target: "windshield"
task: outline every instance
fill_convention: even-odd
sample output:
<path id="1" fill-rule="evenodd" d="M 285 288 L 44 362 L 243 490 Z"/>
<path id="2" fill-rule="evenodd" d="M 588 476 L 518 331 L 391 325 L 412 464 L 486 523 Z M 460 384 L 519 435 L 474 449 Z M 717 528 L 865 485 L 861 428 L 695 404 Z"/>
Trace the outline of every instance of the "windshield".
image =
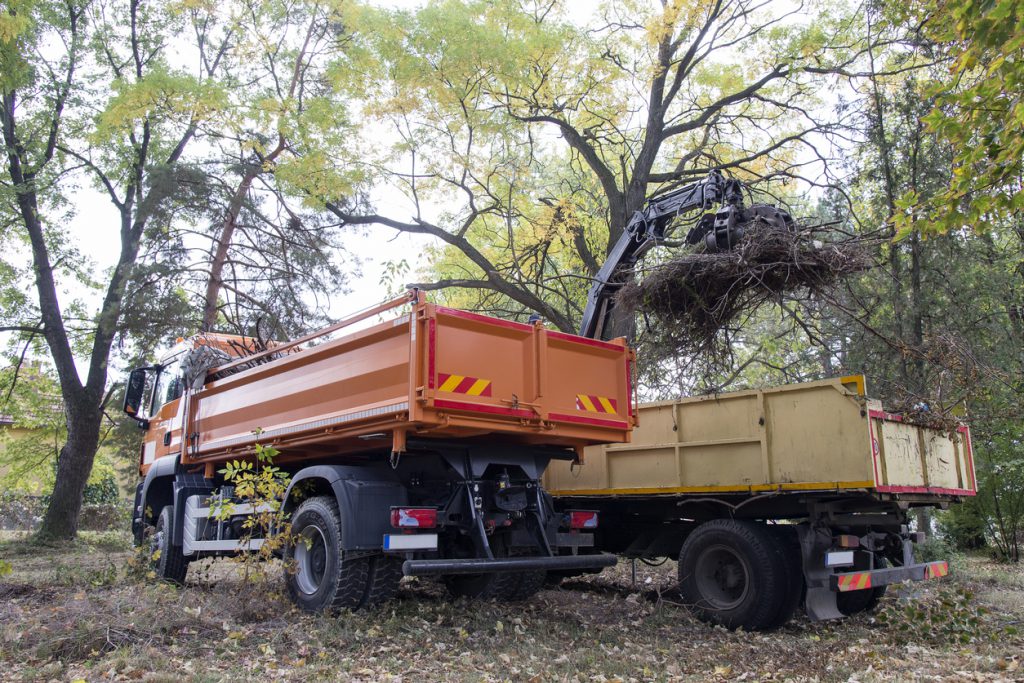
<path id="1" fill-rule="evenodd" d="M 180 355 L 162 364 L 160 369 L 153 398 L 152 413 L 154 414 L 165 404 L 178 398 L 182 395 L 184 386 L 180 371 Z"/>

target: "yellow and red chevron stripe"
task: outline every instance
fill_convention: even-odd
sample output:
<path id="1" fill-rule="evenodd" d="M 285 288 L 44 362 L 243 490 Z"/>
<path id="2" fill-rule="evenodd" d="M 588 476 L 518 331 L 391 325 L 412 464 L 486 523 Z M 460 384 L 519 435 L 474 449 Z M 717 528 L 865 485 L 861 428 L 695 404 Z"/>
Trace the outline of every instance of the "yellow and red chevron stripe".
<path id="1" fill-rule="evenodd" d="M 488 397 L 492 395 L 492 385 L 490 380 L 467 376 L 443 373 L 438 373 L 439 387 L 438 391 L 463 394 L 474 396 L 484 396 Z"/>
<path id="2" fill-rule="evenodd" d="M 576 409 L 591 412 L 607 414 L 617 414 L 617 403 L 616 399 L 592 395 L 578 394 L 576 398 Z"/>
<path id="3" fill-rule="evenodd" d="M 933 562 L 928 564 L 925 569 L 925 578 L 927 579 L 940 578 L 946 576 L 949 572 L 948 562 L 944 561 L 940 561 L 938 562 Z"/>
<path id="4" fill-rule="evenodd" d="M 838 591 L 845 592 L 866 589 L 872 587 L 871 575 L 870 572 L 859 572 L 840 575 L 838 578 Z"/>

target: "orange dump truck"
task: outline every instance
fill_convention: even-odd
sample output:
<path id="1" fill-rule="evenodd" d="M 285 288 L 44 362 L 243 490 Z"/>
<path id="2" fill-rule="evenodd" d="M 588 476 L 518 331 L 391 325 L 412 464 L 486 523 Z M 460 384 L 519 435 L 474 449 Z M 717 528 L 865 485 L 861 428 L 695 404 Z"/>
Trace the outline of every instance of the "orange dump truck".
<path id="1" fill-rule="evenodd" d="M 146 430 L 132 527 L 139 543 L 149 536 L 158 575 L 181 583 L 191 560 L 257 548 L 264 539 L 247 537 L 244 521 L 253 511 L 218 473 L 227 461 L 253 459 L 257 443 L 277 448 L 275 463 L 292 479 L 284 500 L 294 540 L 283 551 L 295 566 L 287 575 L 288 590 L 298 605 L 312 612 L 332 607 L 360 608 L 392 595 L 402 575 L 440 575 L 453 594 L 518 600 L 538 589 L 547 570 L 591 570 L 614 564 L 615 556 L 591 552 L 596 513 L 570 510 L 557 513 L 539 481 L 551 460 L 573 460 L 590 444 L 628 442 L 635 422 L 631 372 L 632 354 L 623 340 L 599 341 L 429 304 L 412 292 L 301 339 L 256 351 L 251 339 L 210 334 L 181 342 L 156 365 L 133 370 L 129 378 L 124 409 Z M 329 335 L 390 312 L 391 318 L 328 341 Z"/>

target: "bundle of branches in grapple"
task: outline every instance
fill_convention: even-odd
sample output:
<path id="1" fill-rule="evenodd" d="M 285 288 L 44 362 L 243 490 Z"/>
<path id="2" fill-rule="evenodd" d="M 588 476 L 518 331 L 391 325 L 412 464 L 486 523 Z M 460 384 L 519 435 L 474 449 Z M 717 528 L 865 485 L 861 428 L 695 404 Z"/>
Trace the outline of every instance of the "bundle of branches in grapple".
<path id="1" fill-rule="evenodd" d="M 825 293 L 841 278 L 871 268 L 878 238 L 840 235 L 821 226 L 797 225 L 787 230 L 756 222 L 748 228 L 741 242 L 730 251 L 713 253 L 701 250 L 688 251 L 652 268 L 643 280 L 627 284 L 617 293 L 616 304 L 630 311 L 641 311 L 662 345 L 674 346 L 676 352 L 693 355 L 720 350 L 723 342 L 744 316 L 767 302 L 779 301 L 787 296 L 813 296 Z"/>

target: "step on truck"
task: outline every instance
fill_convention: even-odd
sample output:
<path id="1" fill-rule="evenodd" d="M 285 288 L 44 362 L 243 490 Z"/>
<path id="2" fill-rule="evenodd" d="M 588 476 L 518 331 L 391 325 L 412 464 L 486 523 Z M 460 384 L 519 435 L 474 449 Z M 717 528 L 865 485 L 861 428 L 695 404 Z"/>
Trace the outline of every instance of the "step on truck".
<path id="1" fill-rule="evenodd" d="M 155 365 L 134 369 L 128 379 L 124 408 L 145 430 L 132 525 L 137 543 L 149 543 L 156 573 L 163 579 L 183 583 L 191 561 L 254 549 L 264 540 L 245 533 L 245 518 L 253 513 L 220 474 L 226 462 L 253 459 L 257 445 L 274 447 L 279 453 L 273 463 L 291 476 L 282 509 L 290 516 L 291 540 L 285 547 L 287 590 L 298 605 L 309 611 L 367 606 L 393 595 L 402 576 L 439 576 L 453 595 L 511 600 L 526 598 L 541 586 L 547 571 L 593 571 L 616 563 L 616 556 L 593 552 L 594 514 L 568 509 L 556 510 L 540 483 L 549 462 L 576 460 L 588 444 L 628 442 L 635 422 L 631 373 L 632 353 L 622 339 L 605 342 L 434 305 L 414 291 L 300 339 L 258 350 L 251 339 L 212 333 L 181 341 Z"/>
<path id="2" fill-rule="evenodd" d="M 970 433 L 966 426 L 929 427 L 884 411 L 880 403 L 867 397 L 862 375 L 756 390 L 727 393 L 640 405 L 638 425 L 630 442 L 586 447 L 582 461 L 553 463 L 543 481 L 559 508 L 596 511 L 601 521 L 593 550 L 651 562 L 665 558 L 677 560 L 678 586 L 684 600 L 706 621 L 749 630 L 774 628 L 786 622 L 801 603 L 813 620 L 837 618 L 873 608 L 890 583 L 945 577 L 949 569 L 947 561 L 916 562 L 913 545 L 923 539 L 923 532 L 910 530 L 911 513 L 918 507 L 943 507 L 977 493 Z M 552 578 L 576 575 L 589 570 L 554 570 Z"/>

